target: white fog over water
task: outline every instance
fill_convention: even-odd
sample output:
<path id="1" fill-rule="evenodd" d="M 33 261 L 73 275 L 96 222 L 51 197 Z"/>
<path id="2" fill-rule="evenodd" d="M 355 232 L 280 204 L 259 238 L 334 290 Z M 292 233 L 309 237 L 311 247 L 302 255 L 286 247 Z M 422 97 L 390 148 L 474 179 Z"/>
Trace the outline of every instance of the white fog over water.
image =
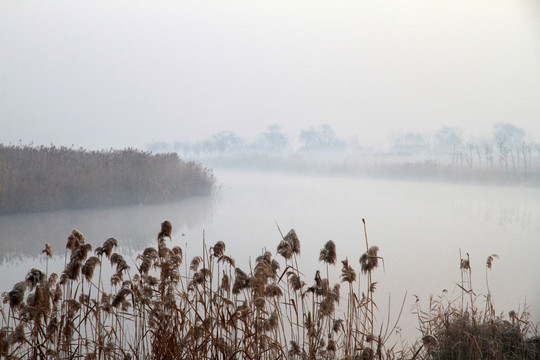
<path id="1" fill-rule="evenodd" d="M 31 267 L 46 268 L 40 253 L 45 242 L 53 243 L 53 252 L 58 255 L 49 265 L 49 271 L 59 272 L 63 269 L 65 240 L 74 226 L 96 247 L 110 236 L 116 237 L 124 251 L 131 252 L 132 259 L 147 246 L 154 245 L 160 222 L 168 218 L 173 224 L 173 244 L 187 249 L 187 261 L 201 252 L 203 229 L 208 247 L 220 240 L 226 243 L 226 253 L 235 258 L 239 267 L 247 270 L 249 259 L 254 260 L 265 248 L 275 254 L 280 238 L 276 221 L 284 233 L 294 227 L 301 241 L 302 251 L 299 264 L 309 285 L 316 269 L 325 268 L 318 260 L 319 252 L 326 241 L 333 240 L 337 246 L 338 261 L 348 258 L 355 269 L 359 271 L 358 257 L 366 250 L 361 218 L 366 218 L 369 244 L 378 246 L 385 265 L 374 272 L 374 281 L 378 282 L 376 294 L 380 311 L 385 312 L 390 293 L 392 313 L 399 310 L 403 296 L 407 295 L 402 324 L 406 337 L 414 336 L 415 318 L 409 311 L 417 294 L 425 305 L 431 295 L 437 295 L 447 288 L 449 298 L 460 294 L 455 284 L 460 281 L 459 252 L 470 254 L 474 288 L 478 294 L 486 294 L 485 263 L 489 255 L 496 254 L 500 257 L 489 272 L 489 282 L 496 310 L 501 312 L 522 309 L 526 301 L 534 323 L 540 321 L 540 276 L 537 260 L 540 249 L 540 192 L 539 188 L 463 185 L 421 182 L 374 180 L 351 177 L 290 175 L 282 173 L 218 171 L 219 189 L 212 199 L 198 198 L 157 206 L 120 207 L 111 209 L 66 211 L 51 213 L 12 215 L 0 218 L 0 239 L 3 244 L 0 287 L 5 291 L 22 279 Z M 330 275 L 333 282 L 338 282 L 341 265 L 339 261 Z M 18 242 L 27 244 L 23 256 L 17 246 Z M 360 275 L 360 283 L 367 281 Z"/>

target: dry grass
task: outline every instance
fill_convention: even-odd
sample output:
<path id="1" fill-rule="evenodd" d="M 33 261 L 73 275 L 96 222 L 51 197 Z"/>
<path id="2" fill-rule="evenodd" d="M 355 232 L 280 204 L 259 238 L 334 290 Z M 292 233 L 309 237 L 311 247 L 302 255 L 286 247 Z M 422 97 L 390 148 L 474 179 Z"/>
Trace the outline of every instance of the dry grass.
<path id="1" fill-rule="evenodd" d="M 175 154 L 152 154 L 133 149 L 100 151 L 91 151 L 58 147 L 7 146 L 0 144 L 0 214 L 4 214 L 25 211 L 31 212 L 56 210 L 60 209 L 156 203 L 210 193 L 215 180 L 211 171 L 193 162 L 184 162 Z"/>
<path id="2" fill-rule="evenodd" d="M 155 247 L 148 247 L 132 261 L 115 252 L 118 244 L 112 237 L 94 250 L 81 233 L 76 230 L 68 237 L 64 270 L 58 275 L 32 269 L 22 283 L 17 283 L 11 291 L 3 294 L 4 303 L 0 319 L 0 357 L 8 359 L 36 358 L 55 359 L 353 359 L 358 360 L 412 358 L 455 359 L 474 359 L 478 357 L 446 357 L 443 344 L 456 340 L 465 341 L 464 334 L 452 329 L 473 324 L 484 334 L 495 328 L 485 328 L 476 323 L 478 315 L 469 308 L 469 321 L 465 322 L 464 313 L 446 313 L 451 307 L 434 304 L 428 313 L 418 310 L 424 343 L 412 349 L 396 349 L 389 339 L 395 329 L 386 322 L 378 322 L 373 294 L 377 287 L 370 277 L 382 261 L 378 247 L 369 245 L 364 221 L 366 249 L 356 266 L 361 270 L 357 272 L 353 261 L 341 260 L 342 271 L 339 281 L 333 282 L 329 277 L 328 267 L 336 263 L 335 244 L 330 241 L 322 247 L 320 259 L 323 268 L 307 279 L 297 266 L 301 248 L 299 238 L 294 230 L 284 235 L 276 250 L 277 256 L 268 251 L 255 258 L 249 269 L 240 269 L 226 252 L 226 244 L 220 241 L 208 247 L 203 236 L 203 253 L 189 260 L 184 258 L 185 251 L 177 246 L 171 247 L 172 226 L 167 220 L 161 224 Z M 529 323 L 524 319 L 516 318 L 499 332 L 516 334 L 512 341 L 523 341 Z M 102 275 L 102 268 L 108 262 L 115 272 L 108 280 Z M 43 256 L 50 257 L 53 251 L 46 246 Z M 359 281 L 367 285 L 360 291 Z M 499 324 L 495 317 L 488 317 L 484 322 L 490 319 Z M 483 355 L 488 353 L 479 345 Z M 464 298 L 468 295 L 464 285 Z"/>
<path id="3" fill-rule="evenodd" d="M 453 299 L 447 298 L 447 291 L 440 296 L 430 298 L 428 310 L 423 310 L 418 304 L 418 298 L 415 307 L 422 336 L 416 347 L 414 358 L 419 359 L 447 360 L 462 359 L 467 360 L 472 359 L 515 360 L 540 359 L 540 339 L 538 335 L 538 330 L 529 320 L 529 316 L 526 310 L 520 312 L 510 311 L 507 319 L 503 314 L 497 315 L 493 306 L 491 294 L 489 288 L 488 274 L 493 265 L 493 261 L 499 257 L 495 254 L 488 257 L 486 263 L 486 279 L 487 295 L 477 295 L 472 286 L 472 266 L 468 253 L 466 258 L 460 258 L 461 281 L 458 285 L 461 295 Z"/>

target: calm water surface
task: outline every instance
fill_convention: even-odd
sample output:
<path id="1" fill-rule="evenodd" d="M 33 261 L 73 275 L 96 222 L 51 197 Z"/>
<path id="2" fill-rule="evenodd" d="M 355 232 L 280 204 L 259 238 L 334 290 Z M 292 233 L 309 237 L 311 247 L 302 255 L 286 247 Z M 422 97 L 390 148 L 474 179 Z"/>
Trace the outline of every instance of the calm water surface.
<path id="1" fill-rule="evenodd" d="M 208 246 L 219 240 L 226 242 L 228 253 L 237 260 L 237 266 L 247 269 L 249 261 L 266 249 L 274 253 L 280 237 L 276 222 L 284 233 L 295 227 L 303 247 L 299 267 L 310 283 L 316 269 L 324 267 L 318 261 L 319 251 L 330 238 L 336 243 L 339 261 L 347 257 L 356 269 L 360 268 L 357 260 L 366 249 L 361 219 L 366 218 L 369 244 L 379 246 L 385 267 L 377 270 L 374 276 L 381 313 L 385 313 L 389 300 L 392 314 L 397 313 L 406 293 L 405 314 L 401 323 L 405 333 L 414 332 L 415 320 L 408 310 L 413 306 L 415 294 L 426 304 L 430 294 L 438 295 L 446 288 L 450 297 L 459 294 L 455 284 L 460 281 L 459 252 L 470 254 L 473 277 L 473 286 L 478 294 L 485 293 L 486 258 L 492 254 L 500 255 L 489 272 L 489 282 L 497 312 L 522 309 L 527 304 L 534 322 L 540 320 L 540 189 L 509 187 L 373 180 L 362 178 L 288 175 L 272 173 L 218 171 L 216 173 L 221 186 L 214 198 L 199 198 L 158 206 L 143 206 L 15 215 L 0 217 L 0 290 L 7 291 L 33 267 L 45 269 L 45 262 L 40 254 L 44 243 L 51 243 L 57 256 L 49 264 L 49 271 L 59 272 L 63 269 L 65 240 L 73 228 L 80 230 L 93 245 L 98 246 L 111 235 L 119 240 L 124 254 L 129 252 L 134 260 L 138 251 L 153 243 L 161 221 L 168 219 L 174 224 L 173 244 L 186 248 L 188 258 L 201 253 L 203 233 Z M 341 267 L 337 266 L 331 272 L 332 282 L 338 281 Z"/>

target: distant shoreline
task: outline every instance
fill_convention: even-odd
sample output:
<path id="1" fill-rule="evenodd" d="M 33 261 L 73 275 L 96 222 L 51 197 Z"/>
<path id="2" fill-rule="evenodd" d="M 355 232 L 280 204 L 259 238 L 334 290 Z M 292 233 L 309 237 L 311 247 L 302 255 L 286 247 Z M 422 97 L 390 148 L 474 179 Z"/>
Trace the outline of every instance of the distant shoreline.
<path id="1" fill-rule="evenodd" d="M 357 176 L 391 180 L 429 181 L 449 183 L 467 184 L 540 187 L 540 173 L 533 171 L 527 172 L 523 171 L 505 170 L 498 167 L 489 168 L 469 166 L 465 164 L 454 164 L 432 159 L 418 159 L 406 156 L 375 155 L 367 156 L 344 156 L 340 157 L 318 156 L 316 154 L 287 156 L 281 155 L 246 154 L 226 155 L 197 159 L 215 169 L 230 169 L 260 171 L 280 171 L 313 175 Z"/>

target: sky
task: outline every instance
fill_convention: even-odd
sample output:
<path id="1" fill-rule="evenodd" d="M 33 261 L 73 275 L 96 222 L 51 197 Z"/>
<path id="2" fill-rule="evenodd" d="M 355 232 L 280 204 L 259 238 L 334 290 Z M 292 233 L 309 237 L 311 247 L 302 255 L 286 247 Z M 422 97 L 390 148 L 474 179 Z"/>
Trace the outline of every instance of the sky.
<path id="1" fill-rule="evenodd" d="M 531 139 L 540 141 L 540 2 L 533 0 L 496 0 L 294 1 L 236 1 L 130 0 L 54 1 L 0 0 L 0 143 L 51 144 L 97 149 L 102 148 L 146 147 L 151 142 L 199 141 L 225 129 L 248 139 L 254 138 L 270 124 L 279 124 L 284 132 L 296 137 L 302 129 L 329 123 L 338 136 L 372 146 L 398 134 L 409 131 L 432 133 L 444 125 L 463 129 L 466 137 L 488 135 L 496 122 L 510 122 L 525 130 Z"/>

